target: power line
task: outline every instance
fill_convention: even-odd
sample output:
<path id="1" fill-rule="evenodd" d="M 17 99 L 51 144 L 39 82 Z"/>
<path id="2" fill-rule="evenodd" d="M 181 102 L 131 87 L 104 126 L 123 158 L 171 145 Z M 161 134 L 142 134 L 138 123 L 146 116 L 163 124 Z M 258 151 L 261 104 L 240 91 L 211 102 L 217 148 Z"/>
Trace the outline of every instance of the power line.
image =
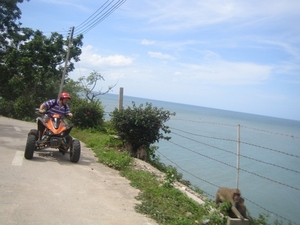
<path id="1" fill-rule="evenodd" d="M 107 0 L 103 5 L 99 7 L 95 13 L 94 13 L 87 19 L 77 27 L 76 26 L 75 36 L 79 35 L 80 34 L 85 34 L 95 27 L 112 13 L 123 4 L 126 0 L 118 0 L 118 1 L 114 3 L 114 0 L 111 1 Z"/>
<path id="2" fill-rule="evenodd" d="M 169 142 L 181 148 L 189 151 L 202 156 L 203 157 L 204 157 L 217 162 L 221 164 L 225 165 L 232 168 L 236 168 L 236 167 L 222 161 L 201 153 L 190 149 L 174 142 L 169 140 Z M 293 185 L 286 184 L 282 182 L 278 181 L 275 180 L 261 175 L 244 169 L 240 168 L 240 170 L 256 176 L 273 182 L 290 188 L 294 189 L 298 191 L 300 191 L 300 188 L 292 186 Z M 211 145 L 209 145 L 210 147 L 222 150 L 225 150 Z M 184 137 L 190 140 L 194 140 L 186 137 Z M 183 137 L 185 136 L 180 135 L 179 136 Z M 205 143 L 200 143 L 203 144 Z"/>
<path id="3" fill-rule="evenodd" d="M 201 178 L 190 172 L 184 169 L 178 165 L 178 164 L 171 160 L 166 156 L 159 151 L 157 151 L 157 153 L 164 157 L 167 160 L 176 166 L 176 168 L 196 178 L 197 179 L 209 184 L 212 186 L 219 188 L 219 186 L 202 178 Z M 287 218 L 277 214 L 256 203 L 252 201 L 244 196 L 243 195 L 244 199 L 245 199 L 253 204 L 258 207 L 262 209 L 271 214 L 278 216 L 280 218 L 290 222 L 294 224 L 298 224 L 288 219 Z M 211 197 L 214 198 L 214 196 L 209 193 L 202 190 L 206 195 Z"/>
<path id="4" fill-rule="evenodd" d="M 279 168 L 294 172 L 300 174 L 300 171 L 295 170 L 291 169 L 278 165 L 272 163 L 266 162 L 262 160 L 257 159 L 241 154 L 240 155 L 240 156 L 248 159 L 251 160 L 255 161 Z M 235 155 L 237 153 L 232 152 L 228 150 L 211 145 L 188 137 L 182 135 L 175 132 L 172 132 L 172 134 L 174 134 L 183 138 L 188 139 L 190 140 L 210 147 L 213 148 Z M 171 129 L 176 130 L 177 130 L 187 134 L 199 136 L 207 138 L 209 138 L 226 141 L 230 141 L 237 142 L 236 140 L 222 138 L 206 136 L 204 135 L 195 134 L 178 129 L 174 128 Z M 246 144 L 252 145 L 259 148 L 270 149 L 268 148 L 257 145 L 254 145 L 250 143 L 245 143 Z M 277 150 L 271 149 L 271 150 L 281 153 L 283 152 Z M 299 156 L 296 156 L 292 155 L 294 157 L 299 158 Z M 290 156 L 291 156 L 291 154 L 286 154 Z M 244 143 L 245 142 L 242 142 L 240 143 Z"/>
<path id="5" fill-rule="evenodd" d="M 85 34 L 101 22 L 106 18 L 113 12 L 123 4 L 126 0 L 122 0 L 120 1 L 119 1 L 111 7 L 111 8 L 98 18 L 98 20 L 96 21 L 82 32 L 84 34 Z"/>
<path id="6" fill-rule="evenodd" d="M 279 153 L 285 155 L 292 156 L 290 157 L 300 158 L 300 156 L 292 154 L 282 151 L 267 147 L 258 145 L 256 144 L 245 142 L 241 141 L 240 143 L 251 146 L 268 150 Z M 175 127 L 170 127 L 171 129 L 179 131 L 190 135 L 197 136 L 205 138 L 208 138 L 218 140 L 228 141 L 233 142 L 237 142 L 236 140 L 223 138 L 209 136 L 205 135 L 197 134 L 189 132 L 179 129 L 173 128 Z M 184 136 L 182 136 L 182 137 L 198 142 L 198 141 L 188 138 Z M 173 134 L 181 136 L 182 135 L 177 134 L 176 132 L 172 132 Z M 285 135 L 289 137 L 291 136 L 289 135 Z M 282 135 L 281 133 L 280 135 Z"/>
<path id="7" fill-rule="evenodd" d="M 218 125 L 225 126 L 236 127 L 236 125 L 220 123 L 216 122 L 206 121 L 190 120 L 178 118 L 171 118 L 172 121 L 182 121 L 194 123 L 207 124 Z M 241 125 L 241 127 L 248 129 L 257 131 L 262 132 L 263 132 L 276 135 L 285 136 L 287 137 L 300 139 L 300 136 L 289 134 L 274 132 L 268 130 L 260 129 L 252 127 Z"/>
<path id="8" fill-rule="evenodd" d="M 98 10 L 94 13 L 88 18 L 86 20 L 76 27 L 78 29 L 80 29 L 91 20 L 92 20 L 94 15 L 106 4 L 109 0 L 108 0 L 98 9 L 96 9 Z"/>

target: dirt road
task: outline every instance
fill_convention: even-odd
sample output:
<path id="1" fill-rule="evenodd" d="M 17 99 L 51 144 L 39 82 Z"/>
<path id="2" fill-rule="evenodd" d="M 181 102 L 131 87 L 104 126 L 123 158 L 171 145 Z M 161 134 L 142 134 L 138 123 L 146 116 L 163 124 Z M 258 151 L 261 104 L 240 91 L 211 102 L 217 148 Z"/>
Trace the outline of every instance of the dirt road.
<path id="1" fill-rule="evenodd" d="M 28 131 L 35 128 L 35 123 L 31 123 L 15 120 L 0 116 L 0 224 L 4 225 L 9 224 L 16 224 L 29 225 L 38 224 L 55 224 L 72 225 L 76 224 L 119 225 L 153 225 L 157 223 L 149 218 L 135 212 L 134 207 L 138 202 L 135 198 L 138 194 L 138 190 L 130 186 L 129 182 L 118 174 L 118 172 L 96 162 L 93 152 L 82 145 L 82 152 L 80 160 L 77 164 L 69 162 L 69 155 L 63 155 L 54 149 L 51 149 L 35 152 L 33 160 L 28 160 L 24 159 L 24 150 Z"/>

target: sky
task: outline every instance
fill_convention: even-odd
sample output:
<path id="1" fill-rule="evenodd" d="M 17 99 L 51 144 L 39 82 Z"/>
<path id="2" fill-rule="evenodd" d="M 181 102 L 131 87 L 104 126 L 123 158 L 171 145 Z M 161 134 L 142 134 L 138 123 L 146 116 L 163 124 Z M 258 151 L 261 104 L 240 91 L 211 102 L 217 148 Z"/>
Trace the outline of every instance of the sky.
<path id="1" fill-rule="evenodd" d="M 151 99 L 261 115 L 296 120 L 300 120 L 300 0 L 294 0 L 193 0 L 85 0 L 30 0 L 18 5 L 22 12 L 21 22 L 22 26 L 41 30 L 46 35 L 50 35 L 53 31 L 66 35 L 73 26 L 75 37 L 86 25 L 85 21 L 101 7 L 120 3 L 119 7 L 95 26 L 84 33 L 81 61 L 75 64 L 75 70 L 68 75 L 75 80 L 83 76 L 88 77 L 93 70 L 101 73 L 105 80 L 98 83 L 95 91 L 106 91 L 107 87 L 116 84 L 111 94 L 118 94 L 121 86 L 124 90 L 124 96 L 130 96 Z"/>

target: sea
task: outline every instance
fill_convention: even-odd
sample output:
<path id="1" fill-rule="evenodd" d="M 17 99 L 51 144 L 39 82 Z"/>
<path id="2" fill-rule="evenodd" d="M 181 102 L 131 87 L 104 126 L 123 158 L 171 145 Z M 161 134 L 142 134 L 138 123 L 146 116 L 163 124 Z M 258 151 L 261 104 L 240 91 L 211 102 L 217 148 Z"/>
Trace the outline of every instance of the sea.
<path id="1" fill-rule="evenodd" d="M 185 180 L 190 182 L 192 187 L 200 188 L 206 197 L 213 200 L 219 187 L 240 188 L 246 206 L 251 216 L 257 218 L 261 215 L 268 215 L 268 220 L 270 224 L 277 220 L 285 224 L 300 224 L 300 121 L 277 118 L 196 106 L 128 96 L 123 96 L 123 108 L 132 107 L 132 101 L 138 106 L 142 104 L 151 103 L 155 107 L 177 113 L 164 124 L 170 127 L 171 133 L 165 135 L 171 137 L 169 141 L 161 140 L 153 145 L 158 147 L 156 154 L 162 163 L 175 167 Z M 119 96 L 115 94 L 105 94 L 100 97 L 105 113 L 105 121 L 110 119 L 110 112 L 119 107 Z"/>

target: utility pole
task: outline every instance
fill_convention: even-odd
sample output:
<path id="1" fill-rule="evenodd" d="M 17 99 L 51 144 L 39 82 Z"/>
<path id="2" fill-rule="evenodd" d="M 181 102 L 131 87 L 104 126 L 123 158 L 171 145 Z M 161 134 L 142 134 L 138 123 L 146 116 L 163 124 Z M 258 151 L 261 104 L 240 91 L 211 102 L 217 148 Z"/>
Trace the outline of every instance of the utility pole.
<path id="1" fill-rule="evenodd" d="M 118 110 L 121 111 L 119 110 L 123 109 L 123 89 L 124 91 L 123 87 L 120 87 L 119 94 L 119 105 Z"/>
<path id="2" fill-rule="evenodd" d="M 237 129 L 237 159 L 236 174 L 237 172 L 236 177 L 236 188 L 238 188 L 239 184 L 239 179 L 240 163 L 240 124 L 238 124 Z"/>
<path id="3" fill-rule="evenodd" d="M 65 79 L 65 76 L 66 72 L 69 59 L 70 51 L 72 46 L 72 42 L 74 30 L 74 27 L 72 27 L 71 30 L 69 41 L 67 54 L 66 56 L 64 70 L 62 75 L 60 87 L 58 95 L 58 100 L 60 96 L 60 95 L 62 92 L 63 87 Z"/>

